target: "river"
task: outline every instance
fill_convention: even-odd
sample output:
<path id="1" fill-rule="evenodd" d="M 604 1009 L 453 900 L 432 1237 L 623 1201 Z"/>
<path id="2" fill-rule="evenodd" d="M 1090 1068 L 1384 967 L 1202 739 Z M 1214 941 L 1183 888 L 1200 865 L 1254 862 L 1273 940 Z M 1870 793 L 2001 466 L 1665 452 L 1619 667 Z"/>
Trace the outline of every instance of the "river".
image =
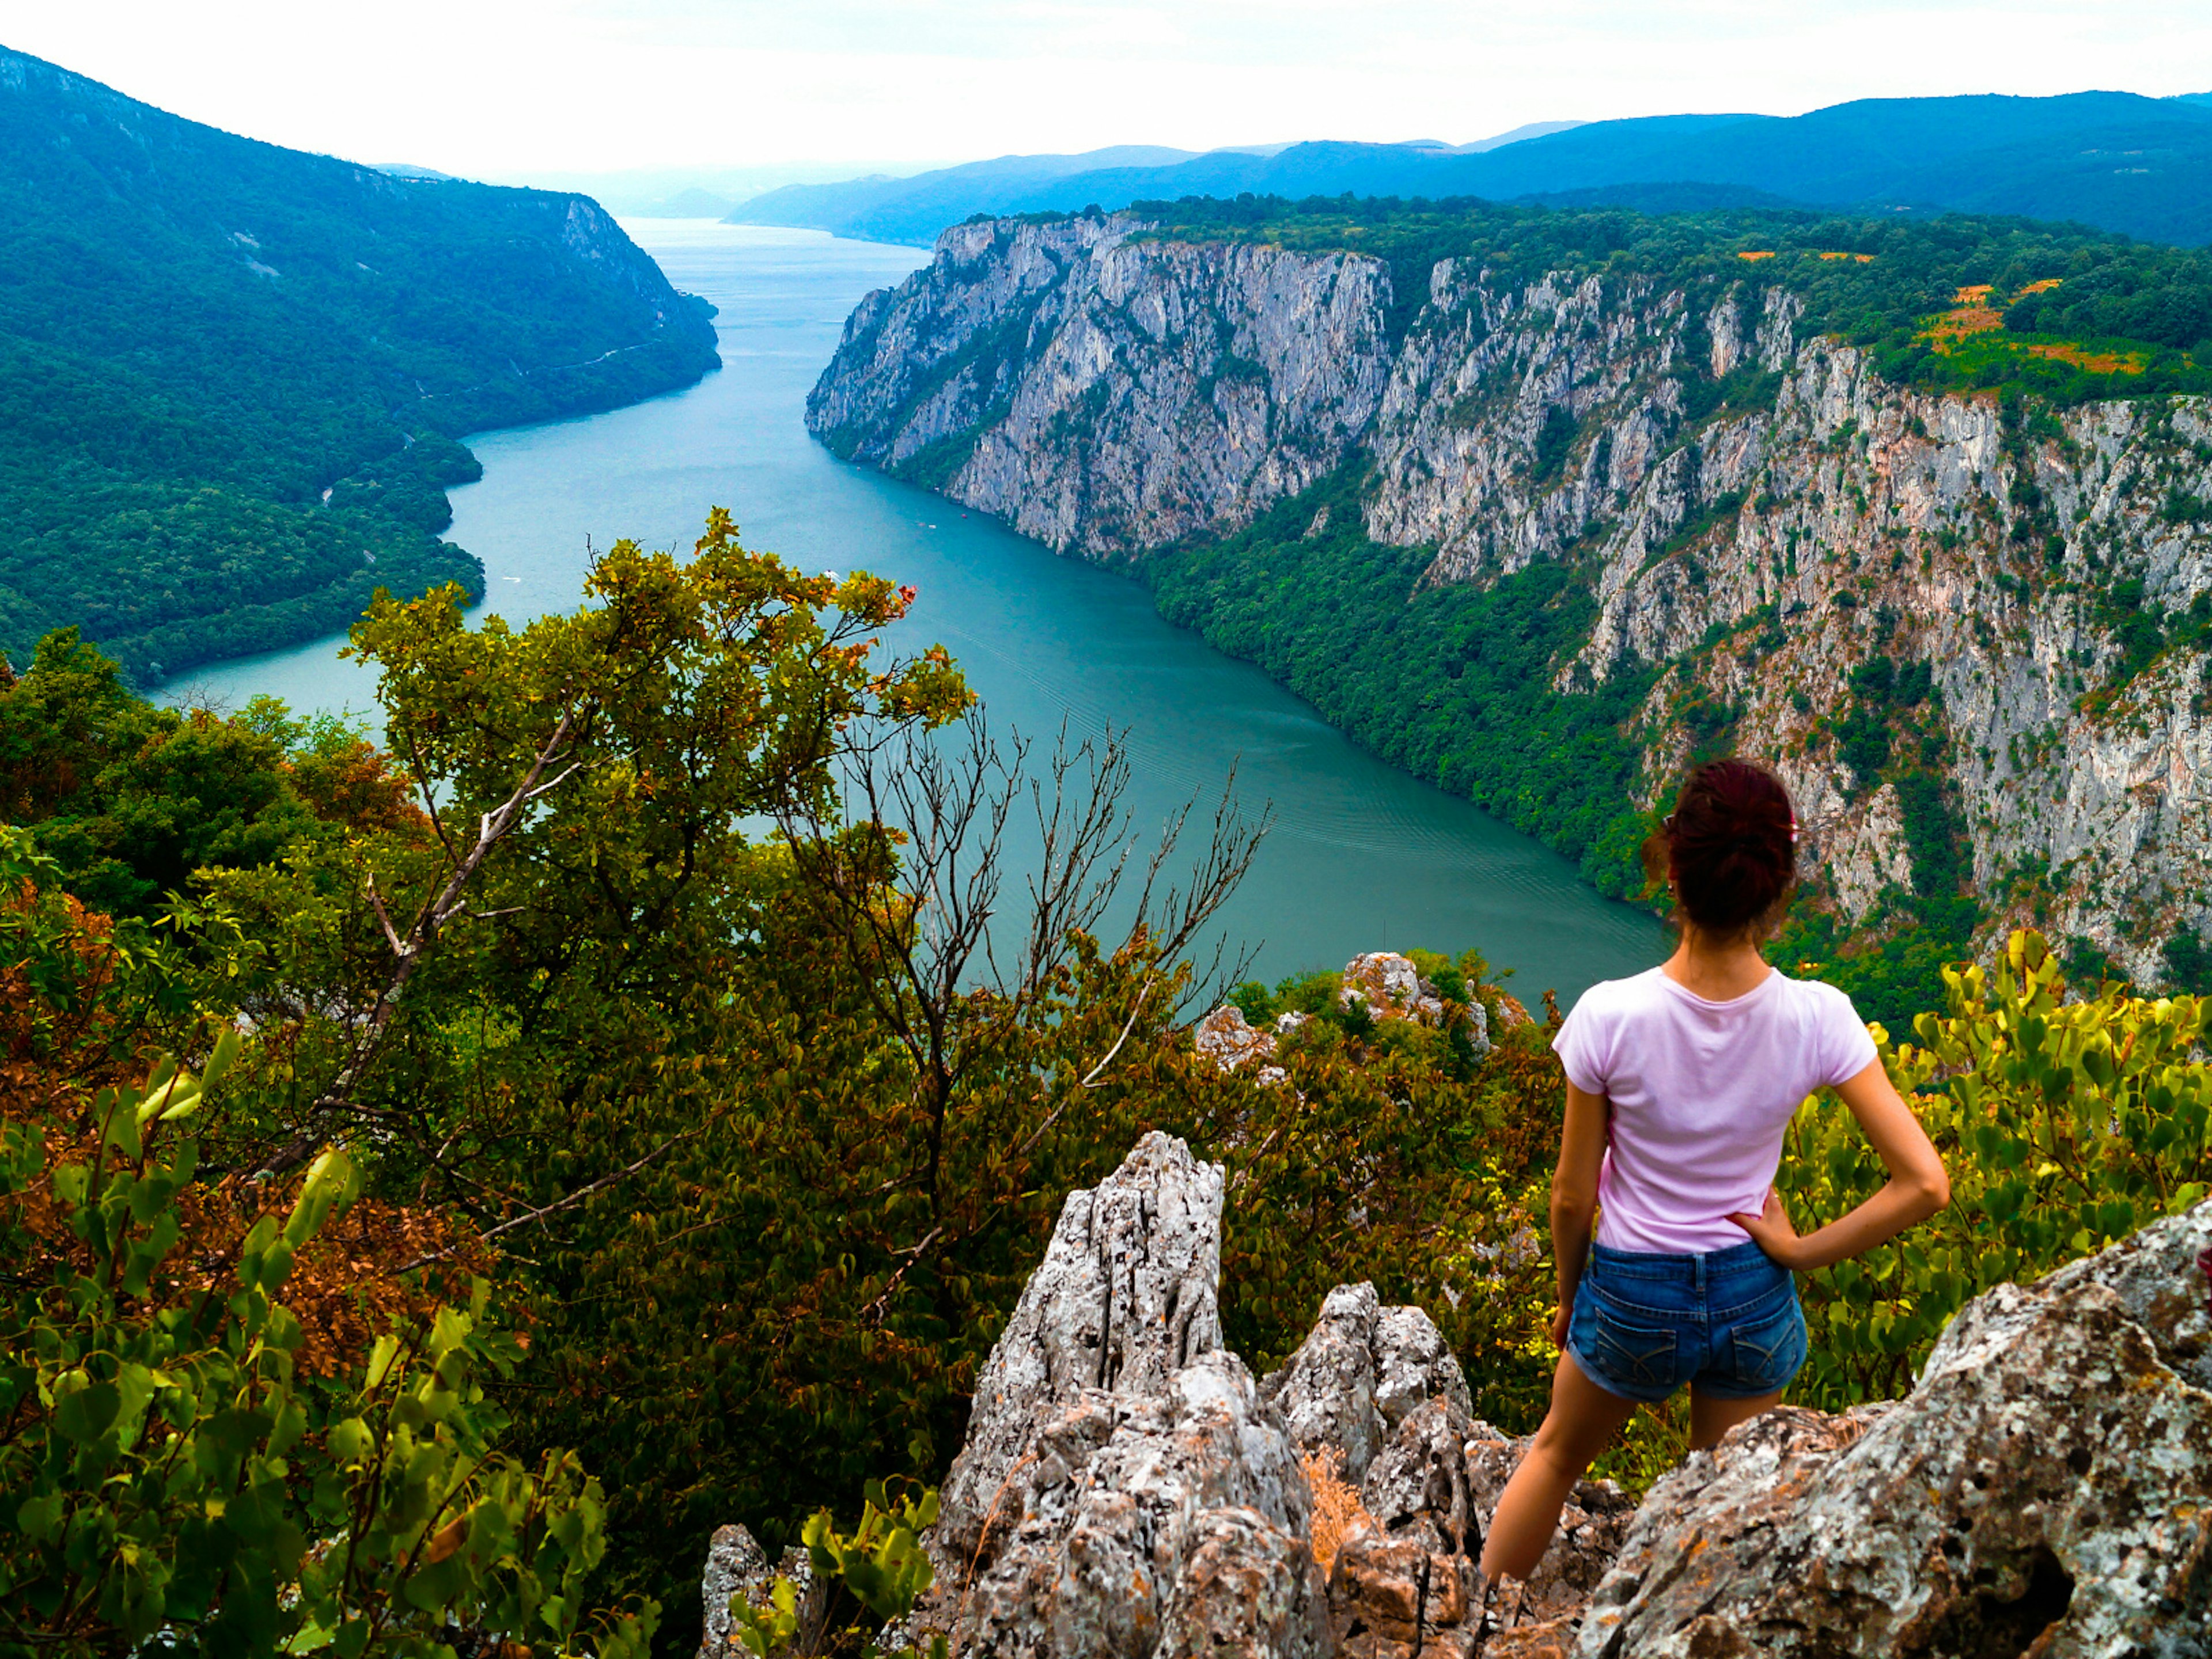
<path id="1" fill-rule="evenodd" d="M 940 639 L 959 660 L 993 721 L 1049 740 L 1065 720 L 1077 735 L 1127 726 L 1134 768 L 1130 799 L 1139 823 L 1153 826 L 1194 794 L 1209 809 L 1233 767 L 1247 808 L 1272 803 L 1274 825 L 1247 880 L 1218 919 L 1230 940 L 1252 947 L 1259 978 L 1342 963 L 1365 949 L 1480 949 L 1530 1006 L 1550 987 L 1568 1004 L 1589 984 L 1657 961 L 1662 936 L 1650 916 L 1598 896 L 1569 862 L 1479 810 L 1367 756 L 1261 673 L 1160 620 L 1137 583 L 1049 550 L 942 499 L 837 460 L 808 438 L 800 422 L 805 396 L 833 350 L 845 315 L 867 290 L 897 282 L 927 257 L 921 251 L 775 228 L 647 219 L 625 226 L 678 285 L 716 304 L 724 369 L 696 387 L 621 410 L 471 438 L 485 477 L 453 492 L 453 539 L 484 562 L 488 610 L 514 622 L 577 605 L 589 549 L 627 536 L 649 546 L 689 548 L 712 504 L 731 507 L 749 544 L 811 569 L 866 568 L 919 588 L 920 600 L 896 642 L 906 648 Z M 164 695 L 234 708 L 265 691 L 301 709 L 371 709 L 374 682 L 329 641 L 198 670 Z"/>

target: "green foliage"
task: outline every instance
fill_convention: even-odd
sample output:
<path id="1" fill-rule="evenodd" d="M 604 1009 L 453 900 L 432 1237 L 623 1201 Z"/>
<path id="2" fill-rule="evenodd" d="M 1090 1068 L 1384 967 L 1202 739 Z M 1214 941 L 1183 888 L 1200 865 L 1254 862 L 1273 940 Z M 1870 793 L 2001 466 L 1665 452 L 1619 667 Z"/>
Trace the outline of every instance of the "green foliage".
<path id="1" fill-rule="evenodd" d="M 485 428 L 608 407 L 695 380 L 716 362 L 705 308 L 675 294 L 595 206 L 574 197 L 459 183 L 402 182 L 368 168 L 256 143 L 137 105 L 28 58 L 0 115 L 0 145 L 18 161 L 0 179 L 0 653 L 21 658 L 50 629 L 77 625 L 141 683 L 216 658 L 290 643 L 348 627 L 380 586 L 409 596 L 452 580 L 480 595 L 481 567 L 439 537 L 451 521 L 444 490 L 479 474 L 459 435 Z"/>
<path id="2" fill-rule="evenodd" d="M 1260 665 L 1370 751 L 1474 802 L 1575 859 L 1601 890 L 1620 896 L 1642 889 L 1633 854 L 1644 835 L 1643 818 L 1626 805 L 1641 757 L 1620 728 L 1650 690 L 1650 672 L 1616 675 L 1591 693 L 1559 694 L 1551 685 L 1555 669 L 1588 636 L 1595 604 L 1571 567 L 1544 560 L 1480 590 L 1469 584 L 1420 585 L 1430 552 L 1379 545 L 1365 538 L 1358 504 L 1365 472 L 1354 466 L 1262 514 L 1247 529 L 1217 541 L 1188 544 L 1148 556 L 1140 569 L 1165 617 L 1198 630 L 1216 647 Z M 1322 506 L 1330 509 L 1327 529 L 1310 539 L 1304 534 Z"/>
<path id="3" fill-rule="evenodd" d="M 2014 933 L 1995 966 L 1947 968 L 1948 1012 L 1922 1012 L 1913 1023 L 1917 1044 L 1881 1040 L 1882 1060 L 1935 1141 L 1952 1176 L 1953 1202 L 1941 1215 L 1869 1254 L 1808 1279 L 1804 1293 L 1814 1354 L 1792 1398 L 1829 1409 L 1904 1393 L 1936 1334 L 1966 1299 L 2001 1282 L 2029 1280 L 2203 1200 L 2212 1180 L 2212 1078 L 2201 1047 L 2209 1006 L 2193 997 L 2148 1001 L 2113 985 L 2069 1001 L 2057 961 L 2035 933 Z M 1778 1188 L 1802 1228 L 1834 1218 L 1877 1189 L 1887 1173 L 1846 1113 L 1816 1097 L 1793 1121 Z"/>
<path id="4" fill-rule="evenodd" d="M 2212 252 L 2148 244 L 2078 226 L 1953 213 L 1932 219 L 1808 210 L 1723 209 L 1647 216 L 1619 207 L 1515 205 L 1473 201 L 1249 198 L 1137 204 L 1166 237 L 1263 241 L 1303 250 L 1351 250 L 1375 255 L 1390 265 L 1401 333 L 1427 293 L 1428 271 L 1437 258 L 1465 257 L 1486 268 L 1495 285 L 1519 284 L 1550 273 L 1681 290 L 1697 302 L 1742 283 L 1755 309 L 1766 289 L 1786 288 L 1807 303 L 1798 331 L 1832 334 L 1871 349 L 1885 378 L 1929 392 L 2011 388 L 2063 406 L 2094 398 L 2212 392 Z M 1955 307 L 1959 289 L 1985 284 L 2012 303 L 2002 326 L 1939 351 L 1928 319 Z M 1682 383 L 1691 420 L 1726 407 L 1755 408 L 1773 392 L 1748 368 L 1718 383 L 1691 372 Z"/>
<path id="5" fill-rule="evenodd" d="M 1578 423 L 1563 405 L 1554 404 L 1548 406 L 1534 443 L 1532 481 L 1540 483 L 1549 481 L 1563 470 L 1578 431 Z"/>
<path id="6" fill-rule="evenodd" d="M 890 1498 L 884 1483 L 871 1481 L 866 1490 L 860 1522 L 850 1535 L 837 1533 L 829 1509 L 817 1510 L 801 1529 L 813 1572 L 830 1591 L 818 1630 L 805 1632 L 811 1650 L 857 1651 L 865 1659 L 877 1659 L 876 1635 L 884 1626 L 904 1617 L 933 1580 L 933 1566 L 919 1543 L 919 1534 L 937 1519 L 938 1495 L 934 1489 Z M 799 1632 L 795 1587 L 779 1574 L 765 1608 L 755 1608 L 740 1593 L 729 1602 L 736 1632 L 759 1659 L 787 1651 Z M 945 1659 L 945 1639 L 939 1634 L 931 1639 L 930 1659 Z M 910 1647 L 896 1650 L 901 1659 L 910 1659 L 916 1650 Z"/>
<path id="7" fill-rule="evenodd" d="M 2209 951 L 2201 935 L 2191 929 L 2169 939 L 2160 950 L 2166 969 L 2168 987 L 2181 994 L 2202 997 L 2212 994 L 2212 951 Z"/>
<path id="8" fill-rule="evenodd" d="M 605 1548 L 600 1491 L 564 1453 L 530 1470 L 496 1449 L 505 1417 L 487 1400 L 479 1373 L 510 1370 L 520 1349 L 486 1322 L 484 1293 L 381 1337 L 363 1364 L 321 1378 L 295 1363 L 307 1334 L 287 1282 L 360 1188 L 355 1163 L 336 1149 L 315 1161 L 287 1213 L 266 1212 L 210 1255 L 198 1118 L 242 1047 L 237 1030 L 222 1029 L 198 1076 L 163 1055 L 142 1085 L 101 1087 L 72 1119 L 12 1109 L 0 1126 L 0 1248 L 9 1265 L 0 1404 L 10 1432 L 0 1448 L 0 1622 L 9 1643 L 87 1656 L 136 1648 L 157 1638 L 216 1656 L 328 1648 L 343 1655 L 447 1653 L 457 1629 L 497 1632 L 531 1653 L 641 1655 L 657 1613 L 594 1613 L 580 1593 Z M 98 1006 L 117 1003 L 122 981 L 81 960 L 88 939 L 37 893 L 0 914 L 9 969 L 60 1019 L 86 1012 L 54 991 L 76 981 Z M 0 832 L 0 878 L 13 886 L 58 873 L 15 830 Z"/>
<path id="9" fill-rule="evenodd" d="M 296 1136 L 345 1126 L 368 1206 L 423 1206 L 447 1227 L 431 1252 L 495 1233 L 477 1267 L 526 1318 L 528 1352 L 471 1373 L 509 1424 L 498 1443 L 532 1468 L 568 1448 L 606 1485 L 608 1585 L 683 1610 L 707 1536 L 733 1517 L 774 1540 L 779 1517 L 860 1498 L 868 1480 L 940 1471 L 957 1442 L 975 1371 L 1044 1248 L 1065 1194 L 1108 1174 L 1146 1128 L 1165 1127 L 1226 1164 L 1242 1197 L 1225 1254 L 1224 1324 L 1256 1364 L 1294 1349 L 1329 1287 L 1348 1276 L 1430 1308 L 1477 1370 L 1491 1419 L 1528 1427 L 1542 1401 L 1540 1212 L 1559 1112 L 1556 1074 L 1538 1031 L 1512 1031 L 1480 1063 L 1451 1033 L 1345 1009 L 1285 1040 L 1287 1089 L 1223 1073 L 1193 1050 L 1176 1012 L 1188 973 L 1142 933 L 1109 951 L 1079 933 L 1034 991 L 969 986 L 933 1004 L 898 967 L 913 910 L 897 886 L 920 848 L 860 832 L 812 845 L 758 838 L 763 819 L 807 808 L 842 823 L 834 784 L 860 718 L 870 747 L 957 712 L 966 694 L 942 653 L 890 664 L 866 647 L 908 598 L 866 576 L 833 584 L 742 549 L 722 514 L 687 562 L 618 545 L 593 574 L 591 607 L 520 629 L 464 624 L 453 593 L 376 607 L 355 637 L 380 670 L 389 741 L 436 816 L 361 812 L 251 862 L 202 868 L 168 921 L 195 995 L 256 1011 L 257 1026 L 202 1133 L 202 1166 L 251 1170 Z M 470 876 L 466 896 L 413 967 L 371 1066 L 357 1070 L 349 1010 L 380 1006 L 394 970 L 370 892 L 402 934 L 567 715 L 556 781 Z M 305 800 L 354 803 L 308 726 L 264 704 L 238 720 Z M 100 731 L 113 679 L 88 671 L 42 683 L 39 707 L 56 730 Z M 1420 958 L 1435 982 L 1502 1011 L 1479 956 Z M 1332 1010 L 1335 975 L 1282 987 L 1287 1003 Z M 675 1652 L 696 1628 L 675 1617 L 658 1639 Z M 349 1075 L 351 1095 L 337 1114 L 319 1103 Z M 848 900 L 885 925 L 854 932 Z M 325 1345 L 366 1364 L 366 1343 Z"/>
<path id="10" fill-rule="evenodd" d="M 197 870 L 266 866 L 297 843 L 334 842 L 345 823 L 386 817 L 399 808 L 395 782 L 359 729 L 331 718 L 294 722 L 273 700 L 258 700 L 241 716 L 227 720 L 148 704 L 123 684 L 118 665 L 82 641 L 73 628 L 41 640 L 27 673 L 0 688 L 0 819 L 36 827 L 39 847 L 59 861 L 73 894 L 106 914 L 150 916 L 167 895 L 184 892 Z"/>

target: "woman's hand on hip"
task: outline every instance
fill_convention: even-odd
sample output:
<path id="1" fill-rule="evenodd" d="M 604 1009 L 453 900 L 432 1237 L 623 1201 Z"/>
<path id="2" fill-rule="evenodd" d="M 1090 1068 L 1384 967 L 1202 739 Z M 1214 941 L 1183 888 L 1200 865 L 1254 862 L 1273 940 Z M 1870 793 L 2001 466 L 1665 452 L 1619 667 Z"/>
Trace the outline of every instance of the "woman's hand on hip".
<path id="1" fill-rule="evenodd" d="M 1726 1218 L 1743 1230 L 1777 1265 L 1796 1271 L 1802 1264 L 1800 1240 L 1786 1209 L 1777 1194 L 1770 1188 L 1760 1214 L 1732 1213 Z"/>
<path id="2" fill-rule="evenodd" d="M 1554 1346 L 1562 1352 L 1565 1351 L 1573 1314 L 1573 1300 L 1571 1297 L 1561 1300 L 1552 1322 L 1552 1338 Z"/>

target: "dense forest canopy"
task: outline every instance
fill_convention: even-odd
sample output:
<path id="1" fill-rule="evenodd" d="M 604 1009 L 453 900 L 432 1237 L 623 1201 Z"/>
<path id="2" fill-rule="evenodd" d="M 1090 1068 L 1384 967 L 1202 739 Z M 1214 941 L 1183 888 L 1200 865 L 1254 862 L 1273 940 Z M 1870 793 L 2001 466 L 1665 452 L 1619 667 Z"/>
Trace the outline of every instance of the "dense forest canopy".
<path id="1" fill-rule="evenodd" d="M 449 580 L 481 591 L 476 561 L 439 538 L 450 520 L 444 489 L 477 473 L 459 436 L 472 430 L 611 406 L 695 380 L 718 362 L 707 307 L 670 289 L 658 270 L 587 198 L 416 179 L 249 141 L 173 117 L 35 59 L 0 54 L 0 649 L 21 662 L 48 629 L 76 625 L 143 682 L 199 662 L 344 629 L 381 585 L 410 596 Z"/>

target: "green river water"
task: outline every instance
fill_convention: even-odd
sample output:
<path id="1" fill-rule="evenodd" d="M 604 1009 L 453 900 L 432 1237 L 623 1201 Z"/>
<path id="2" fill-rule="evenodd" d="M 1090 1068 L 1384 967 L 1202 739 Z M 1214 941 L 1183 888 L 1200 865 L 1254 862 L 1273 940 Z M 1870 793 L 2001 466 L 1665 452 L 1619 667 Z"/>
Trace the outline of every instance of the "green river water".
<path id="1" fill-rule="evenodd" d="M 1233 766 L 1246 808 L 1272 804 L 1274 824 L 1246 882 L 1217 920 L 1226 938 L 1255 951 L 1255 975 L 1270 980 L 1376 949 L 1480 949 L 1532 1007 L 1547 987 L 1568 1003 L 1592 981 L 1639 970 L 1659 959 L 1662 934 L 1650 915 L 1598 896 L 1569 862 L 1480 811 L 1369 757 L 1260 672 L 1161 620 L 1135 582 L 1049 550 L 940 498 L 839 461 L 809 440 L 800 421 L 805 396 L 834 349 L 844 317 L 866 291 L 897 282 L 927 258 L 920 250 L 839 240 L 817 233 L 677 221 L 638 221 L 627 227 L 678 286 L 716 304 L 725 368 L 696 387 L 623 410 L 471 438 L 485 477 L 453 493 L 453 540 L 478 555 L 488 570 L 487 609 L 515 622 L 577 605 L 589 547 L 628 536 L 650 546 L 688 548 L 712 504 L 731 507 L 748 541 L 811 569 L 867 568 L 920 588 L 920 602 L 892 641 L 905 649 L 940 639 L 959 660 L 994 724 L 1049 740 L 1064 721 L 1077 736 L 1126 726 L 1134 765 L 1130 799 L 1139 827 L 1153 827 L 1194 794 L 1209 810 Z M 233 708 L 264 691 L 301 708 L 370 710 L 374 684 L 332 641 L 201 670 L 164 694 Z"/>

